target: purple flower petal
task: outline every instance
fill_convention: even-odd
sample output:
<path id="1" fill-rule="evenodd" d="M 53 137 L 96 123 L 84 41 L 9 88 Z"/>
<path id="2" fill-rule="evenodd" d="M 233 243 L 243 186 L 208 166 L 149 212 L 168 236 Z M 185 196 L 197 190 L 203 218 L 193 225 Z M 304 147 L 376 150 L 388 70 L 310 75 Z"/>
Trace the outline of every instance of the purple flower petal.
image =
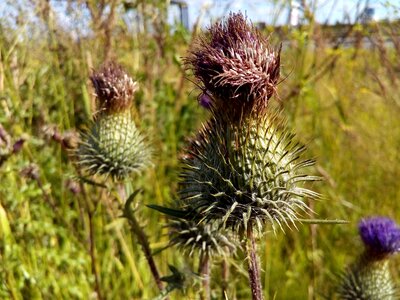
<path id="1" fill-rule="evenodd" d="M 363 241 L 367 248 L 375 253 L 380 255 L 384 255 L 391 254 L 396 252 L 400 252 L 400 227 L 392 219 L 385 217 L 372 217 L 361 220 L 359 224 L 359 233 Z"/>
<path id="2" fill-rule="evenodd" d="M 211 97 L 204 93 L 200 95 L 198 99 L 199 104 L 206 109 L 210 109 L 212 106 L 212 101 Z"/>

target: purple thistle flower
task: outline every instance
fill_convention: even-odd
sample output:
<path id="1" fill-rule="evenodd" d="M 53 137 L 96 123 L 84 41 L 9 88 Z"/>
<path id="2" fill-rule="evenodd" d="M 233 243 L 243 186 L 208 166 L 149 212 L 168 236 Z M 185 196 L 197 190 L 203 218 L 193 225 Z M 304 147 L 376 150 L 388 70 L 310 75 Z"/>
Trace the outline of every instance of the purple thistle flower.
<path id="1" fill-rule="evenodd" d="M 367 249 L 376 255 L 381 256 L 385 256 L 396 252 L 400 252 L 400 227 L 392 219 L 385 217 L 372 217 L 361 220 L 359 224 L 359 233 Z"/>

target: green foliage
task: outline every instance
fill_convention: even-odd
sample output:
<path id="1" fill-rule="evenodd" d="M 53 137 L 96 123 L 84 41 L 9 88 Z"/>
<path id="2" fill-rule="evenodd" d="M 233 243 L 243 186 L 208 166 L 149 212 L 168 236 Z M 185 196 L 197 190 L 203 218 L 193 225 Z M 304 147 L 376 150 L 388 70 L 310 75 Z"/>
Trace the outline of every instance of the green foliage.
<path id="1" fill-rule="evenodd" d="M 140 86 L 134 105 L 138 114 L 132 117 L 150 138 L 155 158 L 154 168 L 139 177 L 132 176 L 129 180 L 135 187 L 144 189 L 137 203 L 167 205 L 175 195 L 178 179 L 178 158 L 187 140 L 207 114 L 197 105 L 195 87 L 187 78 L 179 58 L 185 55 L 192 35 L 180 27 L 175 32 L 165 24 L 161 6 L 138 0 L 136 8 L 142 16 L 136 29 L 122 8 L 116 10 L 109 32 L 110 41 L 105 33 L 107 26 L 100 26 L 107 16 L 94 11 L 95 19 L 87 22 L 88 28 L 77 39 L 76 32 L 57 23 L 57 18 L 46 18 L 39 6 L 21 8 L 18 24 L 0 20 L 0 122 L 14 142 L 23 136 L 26 141 L 20 152 L 9 155 L 0 167 L 0 298 L 23 299 L 90 299 L 94 293 L 95 279 L 93 275 L 89 245 L 90 221 L 93 226 L 96 263 L 103 299 L 151 299 L 159 295 L 137 241 L 130 236 L 128 223 L 120 217 L 124 199 L 117 195 L 116 187 L 95 177 L 101 186 L 75 181 L 77 174 L 74 162 L 58 138 L 45 134 L 44 128 L 55 125 L 61 134 L 70 129 L 86 129 L 90 123 L 94 99 L 88 78 L 92 69 L 101 65 L 108 56 L 115 58 L 138 80 Z M 386 215 L 400 221 L 400 192 L 398 180 L 400 176 L 400 88 L 396 47 L 335 47 L 318 24 L 271 37 L 286 40 L 281 53 L 283 80 L 277 88 L 280 101 L 270 100 L 280 105 L 301 143 L 306 144 L 312 156 L 317 158 L 316 173 L 325 178 L 325 182 L 315 187 L 306 185 L 324 196 L 321 201 L 307 203 L 319 218 L 344 219 L 351 221 L 350 225 L 320 226 L 302 226 L 299 230 L 276 236 L 267 233 L 259 242 L 265 299 L 283 299 L 332 298 L 333 278 L 351 259 L 358 244 L 354 224 L 360 217 L 373 214 Z M 162 215 L 140 204 L 136 212 L 153 249 L 165 247 L 169 243 Z M 249 299 L 249 295 L 244 262 L 228 260 L 230 273 L 227 294 L 229 299 Z M 178 255 L 172 246 L 154 257 L 162 275 L 168 277 L 170 264 L 181 270 L 192 269 L 198 259 Z M 222 299 L 220 288 L 224 281 L 219 260 L 213 265 L 211 287 L 215 298 Z M 184 294 L 175 290 L 170 299 L 188 299 L 197 297 L 198 285 L 188 284 Z M 38 177 L 23 177 L 20 172 L 32 163 L 38 167 Z M 400 281 L 399 259 L 393 263 L 393 281 Z M 398 33 L 398 25 L 382 28 L 383 35 L 392 30 Z M 36 12 L 34 21 L 23 17 Z M 89 1 L 94 9 L 101 9 L 94 1 Z M 105 12 L 110 13 L 110 7 L 106 5 Z"/>

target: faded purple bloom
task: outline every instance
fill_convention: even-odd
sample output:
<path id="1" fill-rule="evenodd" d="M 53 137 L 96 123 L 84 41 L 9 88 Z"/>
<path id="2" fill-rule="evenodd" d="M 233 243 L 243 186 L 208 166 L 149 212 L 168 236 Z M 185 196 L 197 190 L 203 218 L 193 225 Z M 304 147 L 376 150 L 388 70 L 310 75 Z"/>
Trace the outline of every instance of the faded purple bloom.
<path id="1" fill-rule="evenodd" d="M 23 177 L 34 180 L 38 180 L 39 178 L 39 168 L 36 164 L 32 163 L 22 169 L 20 173 L 22 177 Z"/>
<path id="2" fill-rule="evenodd" d="M 381 255 L 385 256 L 400 251 L 400 227 L 392 219 L 385 217 L 372 217 L 361 220 L 359 224 L 359 233 L 367 249 L 377 255 Z"/>
<path id="3" fill-rule="evenodd" d="M 121 66 L 115 63 L 108 63 L 102 67 L 99 71 L 93 73 L 90 78 L 92 82 L 97 97 L 100 110 L 104 110 L 107 112 L 118 112 L 126 110 L 131 106 L 134 93 L 135 93 L 138 87 L 137 83 L 123 70 Z"/>
<path id="4" fill-rule="evenodd" d="M 268 99 L 275 93 L 280 73 L 280 49 L 276 50 L 271 47 L 267 38 L 263 37 L 251 23 L 240 13 L 232 13 L 225 21 L 218 22 L 209 28 L 207 33 L 199 37 L 190 51 L 190 55 L 186 60 L 186 65 L 193 70 L 194 74 L 206 89 L 210 91 L 217 100 L 215 104 L 217 108 L 222 110 L 227 114 L 235 118 L 251 111 L 261 111 L 266 107 Z"/>
<path id="5" fill-rule="evenodd" d="M 14 143 L 13 148 L 13 154 L 15 154 L 19 152 L 22 148 L 25 142 L 25 139 L 24 138 L 20 138 Z"/>
<path id="6" fill-rule="evenodd" d="M 66 149 L 74 149 L 78 147 L 79 141 L 79 136 L 77 132 L 73 131 L 67 131 L 63 133 L 62 138 L 62 146 Z"/>
<path id="7" fill-rule="evenodd" d="M 212 106 L 212 100 L 210 96 L 204 93 L 203 93 L 199 96 L 198 100 L 199 104 L 206 109 L 210 109 Z"/>
<path id="8" fill-rule="evenodd" d="M 70 179 L 68 179 L 66 183 L 66 186 L 69 191 L 73 194 L 76 195 L 81 193 L 81 188 L 78 182 Z"/>

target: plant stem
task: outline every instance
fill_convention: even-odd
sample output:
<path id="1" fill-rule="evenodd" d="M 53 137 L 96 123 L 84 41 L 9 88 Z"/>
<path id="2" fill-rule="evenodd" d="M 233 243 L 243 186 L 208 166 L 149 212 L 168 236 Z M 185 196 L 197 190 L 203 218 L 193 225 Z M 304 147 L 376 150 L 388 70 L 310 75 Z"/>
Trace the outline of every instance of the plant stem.
<path id="1" fill-rule="evenodd" d="M 261 283 L 260 270 L 257 253 L 256 252 L 256 245 L 251 225 L 247 229 L 247 238 L 245 242 L 246 246 L 246 250 L 248 258 L 248 267 L 249 281 L 252 293 L 252 300 L 263 300 L 262 287 Z"/>
<path id="2" fill-rule="evenodd" d="M 158 288 L 162 294 L 165 292 L 163 283 L 161 280 L 160 275 L 157 268 L 151 252 L 150 245 L 148 238 L 143 229 L 140 225 L 135 216 L 134 212 L 130 207 L 130 203 L 129 197 L 125 204 L 124 213 L 124 217 L 128 220 L 132 234 L 136 236 L 138 241 L 141 246 L 153 277 L 156 283 Z M 121 183 L 117 188 L 118 193 L 121 199 L 126 199 L 126 194 L 129 189 L 129 185 L 124 187 Z M 130 196 L 138 194 L 139 190 L 138 190 Z M 168 297 L 164 297 L 163 299 L 168 300 Z"/>
<path id="3" fill-rule="evenodd" d="M 96 260 L 95 251 L 95 240 L 93 222 L 93 216 L 95 209 L 95 207 L 91 201 L 90 197 L 89 197 L 83 184 L 81 183 L 82 194 L 85 200 L 84 205 L 88 216 L 89 228 L 89 252 L 91 260 L 91 272 L 95 279 L 95 289 L 97 296 L 98 300 L 103 300 L 100 285 L 100 280 L 99 275 L 97 271 L 96 264 L 97 264 Z M 81 177 L 81 173 L 79 169 L 76 170 Z"/>
<path id="4" fill-rule="evenodd" d="M 131 213 L 128 219 L 132 233 L 135 234 L 137 238 L 139 243 L 142 247 L 145 257 L 149 265 L 152 274 L 160 291 L 163 291 L 163 284 L 160 278 L 160 276 L 152 255 L 149 243 L 148 238 L 140 225 L 137 220 L 133 213 Z"/>
<path id="5" fill-rule="evenodd" d="M 97 299 L 102 300 L 103 299 L 100 287 L 100 282 L 99 275 L 96 268 L 95 244 L 94 238 L 93 217 L 92 213 L 89 209 L 88 211 L 89 227 L 89 242 L 91 262 L 91 270 L 93 275 L 95 279 L 95 288 L 97 295 Z"/>
<path id="6" fill-rule="evenodd" d="M 200 299 L 203 300 L 210 300 L 210 261 L 209 254 L 206 252 L 202 252 L 199 263 L 199 273 L 202 278 L 202 290 L 200 295 Z"/>
<path id="7" fill-rule="evenodd" d="M 229 266 L 227 260 L 228 259 L 224 257 L 222 263 L 222 296 L 225 298 L 223 299 L 227 298 L 227 293 L 229 274 Z"/>

